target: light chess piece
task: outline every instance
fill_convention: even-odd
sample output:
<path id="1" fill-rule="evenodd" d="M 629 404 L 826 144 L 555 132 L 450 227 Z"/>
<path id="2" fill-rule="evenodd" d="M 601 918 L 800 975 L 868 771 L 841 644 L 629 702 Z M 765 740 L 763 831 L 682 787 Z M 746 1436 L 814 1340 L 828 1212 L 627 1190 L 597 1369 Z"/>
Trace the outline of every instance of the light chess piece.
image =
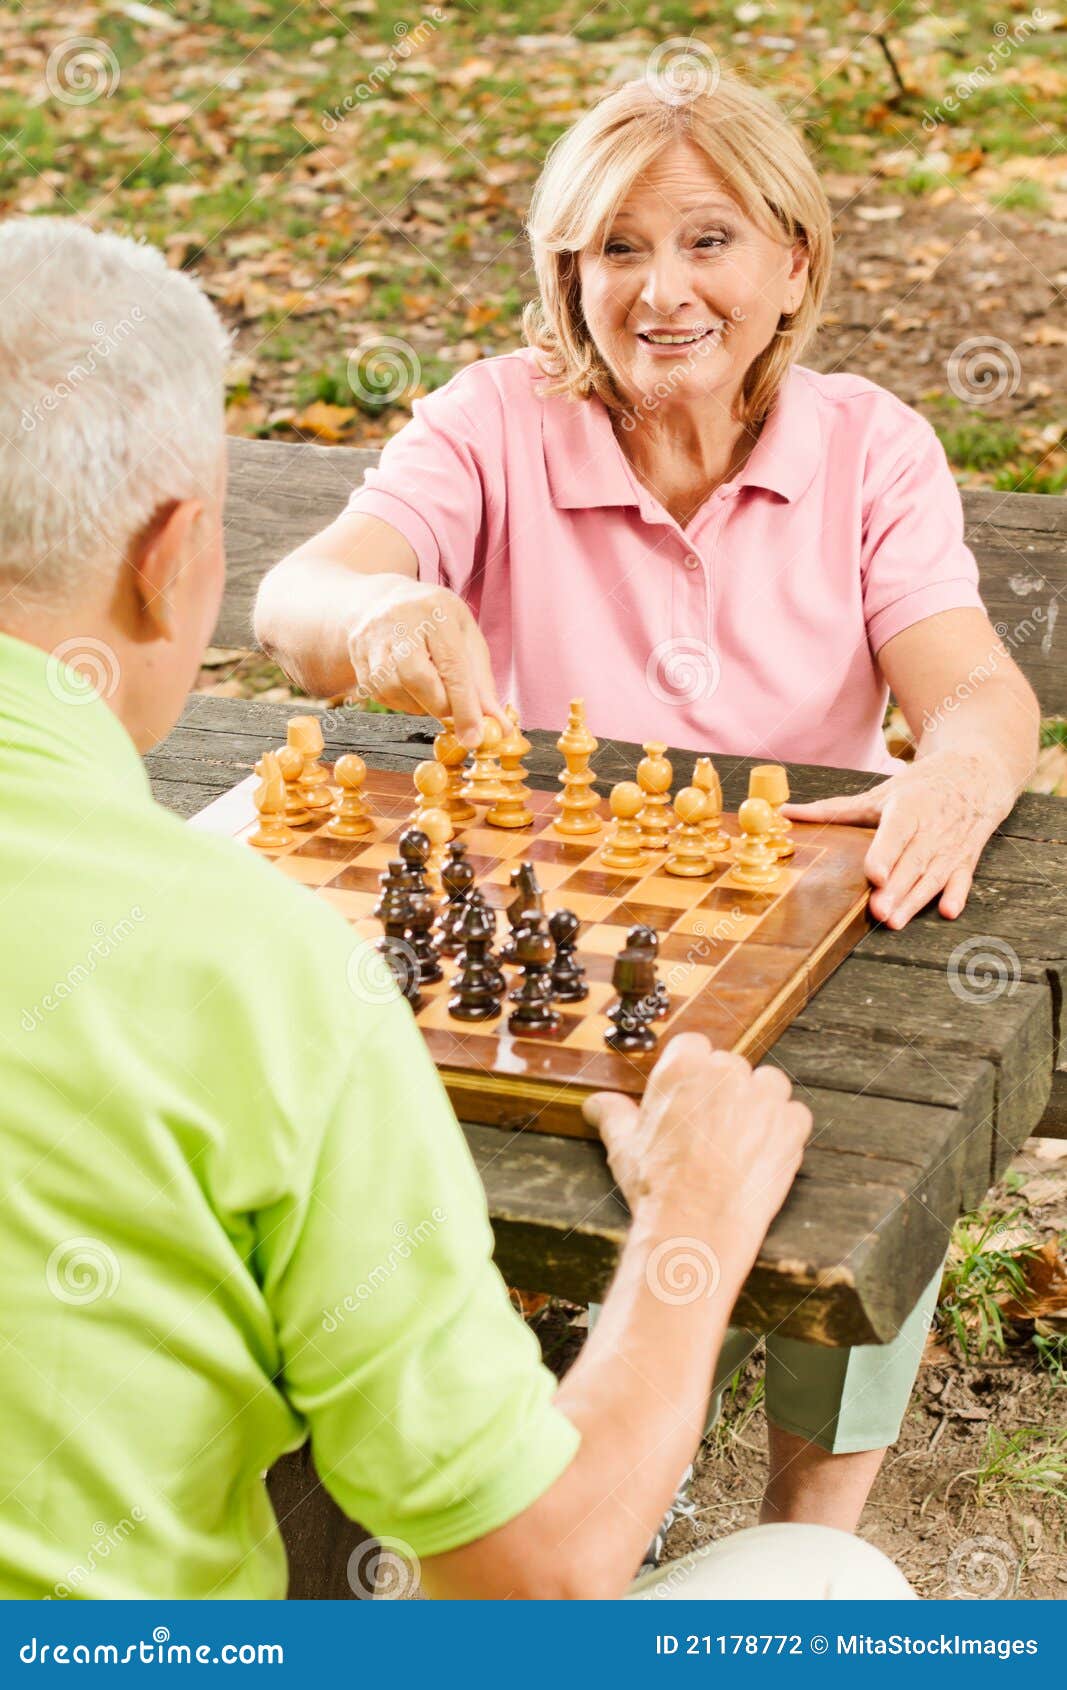
<path id="1" fill-rule="evenodd" d="M 590 759 L 598 748 L 598 742 L 586 726 L 583 699 L 570 701 L 568 724 L 557 742 L 557 749 L 565 759 L 566 767 L 558 776 L 563 788 L 556 798 L 557 814 L 554 825 L 557 833 L 566 836 L 580 837 L 600 831 L 602 824 L 598 811 L 598 799 L 593 787 L 595 777 L 590 767 Z"/>
<path id="2" fill-rule="evenodd" d="M 305 806 L 314 820 L 322 820 L 324 812 L 332 808 L 333 801 L 329 786 L 329 775 L 320 760 L 324 747 L 322 727 L 318 716 L 307 715 L 291 718 L 287 725 L 287 746 L 301 754 L 304 764 L 297 784 Z"/>
<path id="3" fill-rule="evenodd" d="M 487 716 L 483 720 L 482 737 L 474 753 L 474 761 L 467 780 L 461 789 L 461 797 L 470 805 L 494 805 L 504 794 L 505 790 L 500 780 L 499 748 L 504 736 L 500 725 L 494 717 Z"/>
<path id="4" fill-rule="evenodd" d="M 427 808 L 420 812 L 418 825 L 430 842 L 431 847 L 424 871 L 432 893 L 439 895 L 443 892 L 442 873 L 446 859 L 446 846 L 453 836 L 454 831 L 450 817 L 443 808 Z M 440 767 L 433 763 L 431 767 Z"/>
<path id="5" fill-rule="evenodd" d="M 768 843 L 773 829 L 773 809 L 764 798 L 755 797 L 744 800 L 738 812 L 738 823 L 741 830 L 741 837 L 733 867 L 722 882 L 752 890 L 770 890 L 777 882 L 780 875 L 776 854 Z"/>
<path id="6" fill-rule="evenodd" d="M 336 760 L 333 772 L 334 782 L 340 789 L 340 796 L 335 806 L 333 817 L 325 829 L 326 834 L 337 839 L 357 839 L 373 831 L 373 823 L 367 811 L 366 802 L 361 791 L 367 771 L 364 759 L 356 753 L 346 753 Z"/>
<path id="7" fill-rule="evenodd" d="M 644 846 L 648 851 L 658 851 L 667 848 L 669 837 L 668 809 L 670 802 L 669 794 L 673 776 L 672 766 L 666 756 L 666 745 L 654 742 L 643 746 L 646 755 L 638 765 L 636 772 L 637 782 L 644 796 L 644 803 L 638 819 Z"/>
<path id="8" fill-rule="evenodd" d="M 732 841 L 722 828 L 723 799 L 720 779 L 711 759 L 707 756 L 698 758 L 694 766 L 691 785 L 703 791 L 707 799 L 707 810 L 702 824 L 705 846 L 713 856 L 725 856 L 730 853 Z"/>
<path id="9" fill-rule="evenodd" d="M 682 789 L 676 796 L 673 807 L 677 822 L 671 838 L 671 851 L 664 865 L 664 871 L 674 876 L 699 877 L 709 874 L 714 866 L 713 857 L 707 846 L 702 825 L 707 814 L 708 804 L 706 793 L 694 785 Z"/>
<path id="10" fill-rule="evenodd" d="M 614 822 L 608 838 L 600 852 L 600 860 L 605 866 L 626 871 L 638 870 L 644 867 L 648 860 L 638 819 L 646 801 L 646 795 L 636 782 L 620 782 L 613 787 L 609 799 L 609 805 Z"/>
<path id="11" fill-rule="evenodd" d="M 509 727 L 498 747 L 499 769 L 498 778 L 505 793 L 487 812 L 485 819 L 487 825 L 507 829 L 521 828 L 531 825 L 534 818 L 526 803 L 530 794 L 525 782 L 523 759 L 531 749 L 531 743 L 523 734 L 519 725 L 517 710 L 510 705 L 506 707 Z"/>
<path id="12" fill-rule="evenodd" d="M 787 770 L 780 764 L 756 765 L 750 772 L 748 794 L 749 798 L 760 798 L 766 800 L 772 808 L 774 819 L 772 829 L 767 842 L 780 861 L 794 855 L 795 847 L 792 837 L 792 822 L 781 814 L 781 806 L 790 799 Z"/>
<path id="13" fill-rule="evenodd" d="M 455 734 L 452 718 L 443 718 L 443 731 L 434 738 L 434 752 L 436 760 L 447 770 L 447 794 L 441 805 L 447 812 L 456 828 L 476 819 L 477 813 L 476 808 L 462 797 L 462 790 L 466 777 L 467 749 Z"/>
<path id="14" fill-rule="evenodd" d="M 413 780 L 417 795 L 416 806 L 409 818 L 410 824 L 422 827 L 422 814 L 429 809 L 447 808 L 445 801 L 448 785 L 448 771 L 439 761 L 427 760 L 418 764 L 413 771 Z"/>
<path id="15" fill-rule="evenodd" d="M 284 821 L 285 799 L 284 783 L 276 754 L 267 752 L 259 761 L 262 778 L 252 797 L 259 818 L 257 826 L 248 837 L 249 844 L 263 850 L 281 850 L 293 842 L 294 834 Z"/>
<path id="16" fill-rule="evenodd" d="M 285 786 L 285 820 L 289 827 L 302 827 L 317 819 L 307 808 L 300 785 L 304 767 L 304 756 L 288 744 L 276 753 Z"/>

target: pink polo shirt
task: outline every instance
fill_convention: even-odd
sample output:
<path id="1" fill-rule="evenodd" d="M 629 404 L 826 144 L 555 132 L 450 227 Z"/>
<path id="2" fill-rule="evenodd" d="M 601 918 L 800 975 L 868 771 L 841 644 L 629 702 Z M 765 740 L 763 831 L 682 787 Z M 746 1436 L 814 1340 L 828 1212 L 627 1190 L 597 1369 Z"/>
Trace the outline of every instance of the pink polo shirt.
<path id="1" fill-rule="evenodd" d="M 388 444 L 347 508 L 381 517 L 405 536 L 417 554 L 420 579 L 445 585 L 467 601 L 487 638 L 500 695 L 515 702 L 525 727 L 563 729 L 570 698 L 584 697 L 590 729 L 600 738 L 663 742 L 697 751 L 886 771 L 899 767 L 885 749 L 881 729 L 888 693 L 875 659 L 881 645 L 916 622 L 948 609 L 981 606 L 976 562 L 963 540 L 962 501 L 932 426 L 890 392 L 859 376 L 792 367 L 744 469 L 714 492 L 684 529 L 634 477 L 601 402 L 539 396 L 537 355 L 526 349 L 473 364 L 414 406 L 412 419 Z"/>

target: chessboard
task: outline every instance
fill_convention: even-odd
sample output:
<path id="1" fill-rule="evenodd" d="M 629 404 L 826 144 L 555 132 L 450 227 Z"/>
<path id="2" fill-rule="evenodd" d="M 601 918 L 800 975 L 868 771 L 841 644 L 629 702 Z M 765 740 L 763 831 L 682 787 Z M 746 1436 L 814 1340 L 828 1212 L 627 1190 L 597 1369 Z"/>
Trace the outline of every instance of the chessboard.
<path id="1" fill-rule="evenodd" d="M 655 1024 L 658 1049 L 678 1031 L 700 1031 L 718 1048 L 729 1048 L 755 1060 L 765 1053 L 866 931 L 869 887 L 862 865 L 872 834 L 859 828 L 793 823 L 794 853 L 782 862 L 773 888 L 754 891 L 731 883 L 731 859 L 725 855 L 700 879 L 665 873 L 666 851 L 651 852 L 638 870 L 610 869 L 599 859 L 612 823 L 607 803 L 595 800 L 601 831 L 578 838 L 557 831 L 558 795 L 524 789 L 531 821 L 523 828 L 488 827 L 483 813 L 459 829 L 478 888 L 496 913 L 499 937 L 507 936 L 512 870 L 520 863 L 531 865 L 544 895 L 545 912 L 568 908 L 581 920 L 576 952 L 589 986 L 584 1002 L 557 1004 L 562 1023 L 552 1036 L 522 1037 L 508 1031 L 508 1001 L 493 1018 L 476 1023 L 457 1020 L 447 1008 L 457 962 L 445 959 L 442 981 L 424 986 L 415 1018 L 460 1119 L 513 1128 L 593 1138 L 581 1114 L 581 1101 L 593 1091 L 610 1088 L 639 1098 L 658 1052 L 622 1053 L 606 1046 L 615 962 L 634 924 L 649 926 L 659 937 L 657 976 L 667 990 L 666 1012 Z M 409 774 L 368 769 L 360 791 L 373 828 L 360 839 L 329 836 L 330 810 L 292 832 L 291 841 L 274 850 L 253 850 L 331 905 L 372 945 L 383 933 L 374 913 L 381 881 L 419 799 Z M 258 823 L 253 775 L 209 805 L 189 825 L 247 844 Z M 726 813 L 721 828 L 736 841 L 737 817 Z M 373 1002 L 376 975 L 368 969 L 367 1000 Z"/>

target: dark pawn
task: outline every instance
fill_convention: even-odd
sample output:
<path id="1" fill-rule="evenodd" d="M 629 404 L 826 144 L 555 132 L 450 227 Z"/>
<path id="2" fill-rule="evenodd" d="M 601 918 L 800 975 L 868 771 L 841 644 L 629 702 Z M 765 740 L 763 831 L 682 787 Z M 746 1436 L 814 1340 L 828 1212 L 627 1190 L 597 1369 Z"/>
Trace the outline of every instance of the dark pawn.
<path id="1" fill-rule="evenodd" d="M 433 902 L 428 893 L 416 891 L 406 893 L 409 907 L 408 923 L 409 931 L 409 942 L 418 966 L 420 982 L 424 984 L 432 983 L 442 978 L 442 969 L 430 930 L 433 924 L 435 914 Z"/>
<path id="2" fill-rule="evenodd" d="M 608 1012 L 614 1028 L 605 1034 L 605 1041 L 609 1047 L 625 1055 L 654 1050 L 659 1040 L 650 1025 L 655 1006 L 655 966 L 644 945 L 631 945 L 628 941 L 614 962 L 612 983 L 619 996 L 618 1000 Z"/>
<path id="3" fill-rule="evenodd" d="M 410 896 L 402 886 L 388 884 L 389 874 L 384 874 L 379 878 L 383 889 L 374 914 L 384 925 L 384 936 L 377 941 L 376 947 L 387 962 L 403 995 L 414 1011 L 422 1005 L 422 995 L 419 988 L 420 968 L 411 942 L 410 911 Z M 391 864 L 389 868 L 401 868 L 401 864 Z"/>
<path id="4" fill-rule="evenodd" d="M 499 967 L 499 955 L 493 948 L 496 932 L 496 913 L 479 888 L 473 888 L 469 894 L 464 909 L 473 903 L 487 915 L 490 925 L 490 936 L 485 958 L 489 979 L 495 992 L 500 996 L 504 994 L 507 982 L 503 970 Z M 457 925 L 457 935 L 460 947 L 459 958 L 461 963 L 463 941 Z"/>
<path id="5" fill-rule="evenodd" d="M 589 995 L 583 967 L 578 963 L 575 955 L 576 941 L 580 923 L 576 915 L 567 909 L 557 909 L 549 918 L 549 930 L 555 945 L 555 956 L 550 975 L 551 996 L 557 1001 L 567 1003 L 581 1001 Z"/>
<path id="6" fill-rule="evenodd" d="M 541 917 L 544 913 L 544 895 L 531 864 L 525 862 L 512 866 L 509 879 L 513 896 L 505 907 L 511 931 L 500 952 L 500 960 L 509 963 L 517 962 L 516 940 L 519 928 L 532 916 Z"/>
<path id="7" fill-rule="evenodd" d="M 518 1036 L 528 1037 L 555 1034 L 562 1025 L 562 1017 L 552 1006 L 548 976 L 554 953 L 553 942 L 540 917 L 518 928 L 514 935 L 517 959 L 522 969 L 522 985 L 510 995 L 516 1000 L 516 1007 L 508 1019 L 508 1030 Z"/>
<path id="8" fill-rule="evenodd" d="M 401 833 L 398 843 L 398 850 L 404 864 L 406 888 L 413 893 L 420 893 L 432 898 L 432 893 L 425 872 L 432 846 L 428 836 L 417 827 L 408 827 Z"/>
<path id="9" fill-rule="evenodd" d="M 448 1000 L 449 1013 L 458 1019 L 476 1021 L 490 1018 L 500 1011 L 503 980 L 492 957 L 490 948 L 495 931 L 495 916 L 480 897 L 470 899 L 463 905 L 457 925 L 457 936 L 461 944 L 458 971 L 452 981 L 453 991 Z"/>
<path id="10" fill-rule="evenodd" d="M 435 936 L 440 954 L 451 957 L 456 955 L 460 947 L 458 927 L 463 907 L 469 896 L 475 880 L 474 869 L 466 857 L 467 845 L 460 839 L 449 843 L 445 862 L 441 872 L 442 887 L 448 899 L 438 914 Z"/>
<path id="11" fill-rule="evenodd" d="M 654 982 L 652 1018 L 656 1020 L 664 1019 L 670 1015 L 670 1002 L 667 987 L 658 977 L 655 972 L 659 946 L 659 939 L 654 929 L 645 925 L 635 925 L 629 930 L 626 943 L 631 948 L 641 949 L 647 956 L 652 965 Z"/>

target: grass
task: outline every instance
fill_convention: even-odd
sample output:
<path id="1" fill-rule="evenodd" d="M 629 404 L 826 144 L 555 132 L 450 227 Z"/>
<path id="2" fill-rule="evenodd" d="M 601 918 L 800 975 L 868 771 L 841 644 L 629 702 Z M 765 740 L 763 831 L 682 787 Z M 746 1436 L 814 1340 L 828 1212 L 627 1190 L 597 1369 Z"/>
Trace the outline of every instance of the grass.
<path id="1" fill-rule="evenodd" d="M 731 1377 L 723 1392 L 720 1415 L 710 1436 L 715 1455 L 722 1456 L 739 1441 L 756 1414 L 765 1397 L 765 1383 L 762 1375 L 755 1383 L 746 1399 L 741 1401 L 742 1382 L 744 1369 L 740 1366 Z"/>
<path id="2" fill-rule="evenodd" d="M 1067 1501 L 1067 1430 L 1046 1431 L 1040 1428 L 1021 1428 L 1007 1433 L 992 1425 L 988 1430 L 986 1442 L 980 1463 L 974 1474 L 979 1504 L 983 1505 L 996 1495 L 1011 1497 L 1050 1496 Z"/>
<path id="3" fill-rule="evenodd" d="M 28 7 L 0 10 L 0 49 L 8 72 L 0 97 L 0 216 L 24 209 L 83 215 L 98 226 L 188 242 L 184 260 L 225 297 L 229 280 L 251 262 L 270 288 L 285 293 L 284 265 L 333 293 L 327 312 L 297 318 L 282 304 L 241 327 L 258 368 L 286 400 L 306 391 L 352 406 L 337 374 L 337 348 L 373 327 L 412 342 L 431 388 L 457 367 L 436 354 L 469 339 L 483 356 L 520 343 L 519 313 L 533 286 L 522 230 L 529 194 L 548 145 L 591 99 L 614 80 L 643 74 L 654 46 L 690 36 L 777 93 L 826 170 L 858 172 L 868 183 L 868 197 L 921 199 L 946 187 L 973 190 L 973 149 L 987 170 L 1023 156 L 1044 160 L 1062 119 L 1053 32 L 1035 32 L 931 134 L 922 120 L 995 45 L 988 12 L 977 0 L 962 0 L 940 24 L 926 5 L 904 0 L 889 15 L 892 49 L 907 87 L 900 95 L 874 34 L 874 16 L 838 0 L 812 11 L 770 1 L 754 16 L 704 0 L 521 0 L 507 8 L 460 0 L 412 8 L 409 0 L 336 0 L 293 7 L 290 0 L 153 0 L 153 11 L 181 25 L 174 33 L 148 27 L 113 6 L 88 2 L 78 12 L 78 31 L 114 60 L 118 81 L 87 103 L 68 104 L 45 79 L 48 54 L 62 46 L 65 28 Z M 958 471 L 1053 494 L 1065 490 L 1067 469 L 1032 462 L 1038 454 L 982 422 L 950 421 L 947 449 Z M 1049 199 L 1042 181 L 1013 178 L 983 188 L 988 209 L 1043 216 Z M 353 437 L 378 441 L 405 420 L 409 400 L 365 404 L 351 424 Z M 354 261 L 377 265 L 367 298 L 350 298 L 340 273 Z M 879 156 L 894 150 L 912 158 L 904 177 L 877 175 Z M 268 253 L 249 260 L 240 244 L 258 233 L 270 237 Z"/>
<path id="4" fill-rule="evenodd" d="M 1021 1209 L 1003 1217 L 985 1217 L 980 1211 L 960 1218 L 953 1232 L 953 1248 L 943 1274 L 937 1309 L 938 1325 L 955 1339 L 965 1360 L 982 1359 L 990 1349 L 1003 1355 L 1006 1347 L 1004 1323 L 998 1299 L 1025 1294 L 1026 1284 L 1023 1263 L 1034 1253 L 1031 1247 L 998 1249 L 992 1241 L 1020 1217 Z"/>

